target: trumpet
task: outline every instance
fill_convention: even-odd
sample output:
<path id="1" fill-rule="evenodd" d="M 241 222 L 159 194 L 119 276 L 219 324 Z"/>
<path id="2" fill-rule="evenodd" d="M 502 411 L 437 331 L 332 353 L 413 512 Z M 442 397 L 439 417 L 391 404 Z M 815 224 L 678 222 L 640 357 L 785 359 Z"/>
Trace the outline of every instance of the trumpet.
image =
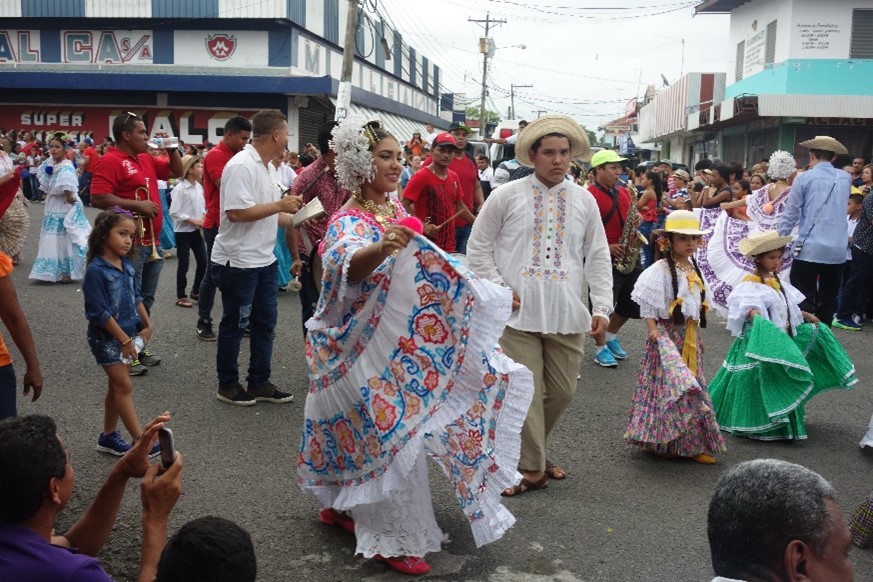
<path id="1" fill-rule="evenodd" d="M 151 239 L 151 253 L 149 257 L 149 262 L 154 262 L 164 260 L 157 251 L 154 229 L 153 219 L 149 218 L 149 232 Z M 139 213 L 133 213 L 138 237 L 142 241 L 145 237 L 145 223 L 146 217 Z M 135 201 L 146 201 L 150 200 L 149 195 L 149 178 L 145 178 L 146 182 L 146 186 L 137 188 L 134 193 L 134 197 Z M 140 198 L 140 192 L 144 192 L 144 198 Z"/>

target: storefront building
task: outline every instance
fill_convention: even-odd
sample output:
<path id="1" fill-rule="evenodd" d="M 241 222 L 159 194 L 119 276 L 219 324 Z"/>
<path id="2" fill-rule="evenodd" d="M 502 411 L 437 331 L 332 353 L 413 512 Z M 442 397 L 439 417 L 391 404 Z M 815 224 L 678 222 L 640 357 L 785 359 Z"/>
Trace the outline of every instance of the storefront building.
<path id="1" fill-rule="evenodd" d="M 166 132 L 188 143 L 218 143 L 226 119 L 237 114 L 249 116 L 259 109 L 274 108 L 283 111 L 289 118 L 289 149 L 299 149 L 307 142 L 315 143 L 320 125 L 333 118 L 342 58 L 341 40 L 345 31 L 347 2 L 339 0 L 192 0 L 180 3 L 167 0 L 68 0 L 53 2 L 37 0 L 5 0 L 0 3 L 0 127 L 41 133 L 62 129 L 75 139 L 88 136 L 100 140 L 109 135 L 114 116 L 130 111 L 143 116 L 150 134 Z M 440 92 L 441 69 L 403 41 L 402 35 L 375 14 L 362 13 L 357 35 L 351 114 L 379 119 L 403 142 L 427 123 L 446 128 L 453 118 L 453 95 Z"/>
<path id="2" fill-rule="evenodd" d="M 829 135 L 844 143 L 852 156 L 862 156 L 869 162 L 873 153 L 873 6 L 860 0 L 707 0 L 696 7 L 697 14 L 730 13 L 730 41 L 735 58 L 728 70 L 724 97 L 701 128 L 719 132 L 722 160 L 739 161 L 749 166 L 767 157 L 777 148 L 793 152 L 799 161 L 805 161 L 805 151 L 797 144 L 816 135 Z"/>

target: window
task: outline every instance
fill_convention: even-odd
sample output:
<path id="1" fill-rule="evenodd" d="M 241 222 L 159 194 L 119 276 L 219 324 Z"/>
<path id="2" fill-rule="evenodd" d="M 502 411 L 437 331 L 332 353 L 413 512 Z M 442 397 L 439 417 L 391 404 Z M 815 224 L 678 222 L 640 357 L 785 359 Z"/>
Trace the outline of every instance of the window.
<path id="1" fill-rule="evenodd" d="M 766 36 L 765 64 L 771 64 L 775 62 L 776 41 L 777 25 L 777 21 L 775 20 L 767 25 Z"/>
<path id="2" fill-rule="evenodd" d="M 744 63 L 744 59 L 745 41 L 741 41 L 737 46 L 735 80 L 738 81 L 743 78 Z"/>
<path id="3" fill-rule="evenodd" d="M 850 58 L 857 59 L 873 59 L 873 9 L 853 9 L 853 16 L 850 49 Z"/>

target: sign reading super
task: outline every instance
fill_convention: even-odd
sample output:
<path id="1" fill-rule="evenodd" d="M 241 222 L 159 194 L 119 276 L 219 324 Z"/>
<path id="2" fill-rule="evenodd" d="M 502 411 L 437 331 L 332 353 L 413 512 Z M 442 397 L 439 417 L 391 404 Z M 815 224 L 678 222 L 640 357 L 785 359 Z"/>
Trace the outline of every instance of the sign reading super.
<path id="1" fill-rule="evenodd" d="M 153 31 L 71 30 L 64 30 L 60 32 L 61 55 L 60 62 L 75 64 L 151 64 L 153 57 Z M 29 63 L 45 62 L 41 59 L 40 42 L 40 32 L 33 30 L 0 30 L 0 62 Z"/>

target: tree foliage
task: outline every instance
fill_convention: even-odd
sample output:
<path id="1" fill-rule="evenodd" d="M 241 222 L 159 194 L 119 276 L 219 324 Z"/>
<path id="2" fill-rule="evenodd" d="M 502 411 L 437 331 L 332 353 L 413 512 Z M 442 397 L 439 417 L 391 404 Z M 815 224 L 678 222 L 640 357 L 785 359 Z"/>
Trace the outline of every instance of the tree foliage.
<path id="1" fill-rule="evenodd" d="M 498 124 L 502 119 L 499 113 L 493 111 L 486 108 L 485 112 L 486 114 L 486 124 Z M 467 119 L 474 119 L 478 121 L 480 118 L 480 107 L 475 105 L 471 105 L 467 107 L 465 111 Z"/>

